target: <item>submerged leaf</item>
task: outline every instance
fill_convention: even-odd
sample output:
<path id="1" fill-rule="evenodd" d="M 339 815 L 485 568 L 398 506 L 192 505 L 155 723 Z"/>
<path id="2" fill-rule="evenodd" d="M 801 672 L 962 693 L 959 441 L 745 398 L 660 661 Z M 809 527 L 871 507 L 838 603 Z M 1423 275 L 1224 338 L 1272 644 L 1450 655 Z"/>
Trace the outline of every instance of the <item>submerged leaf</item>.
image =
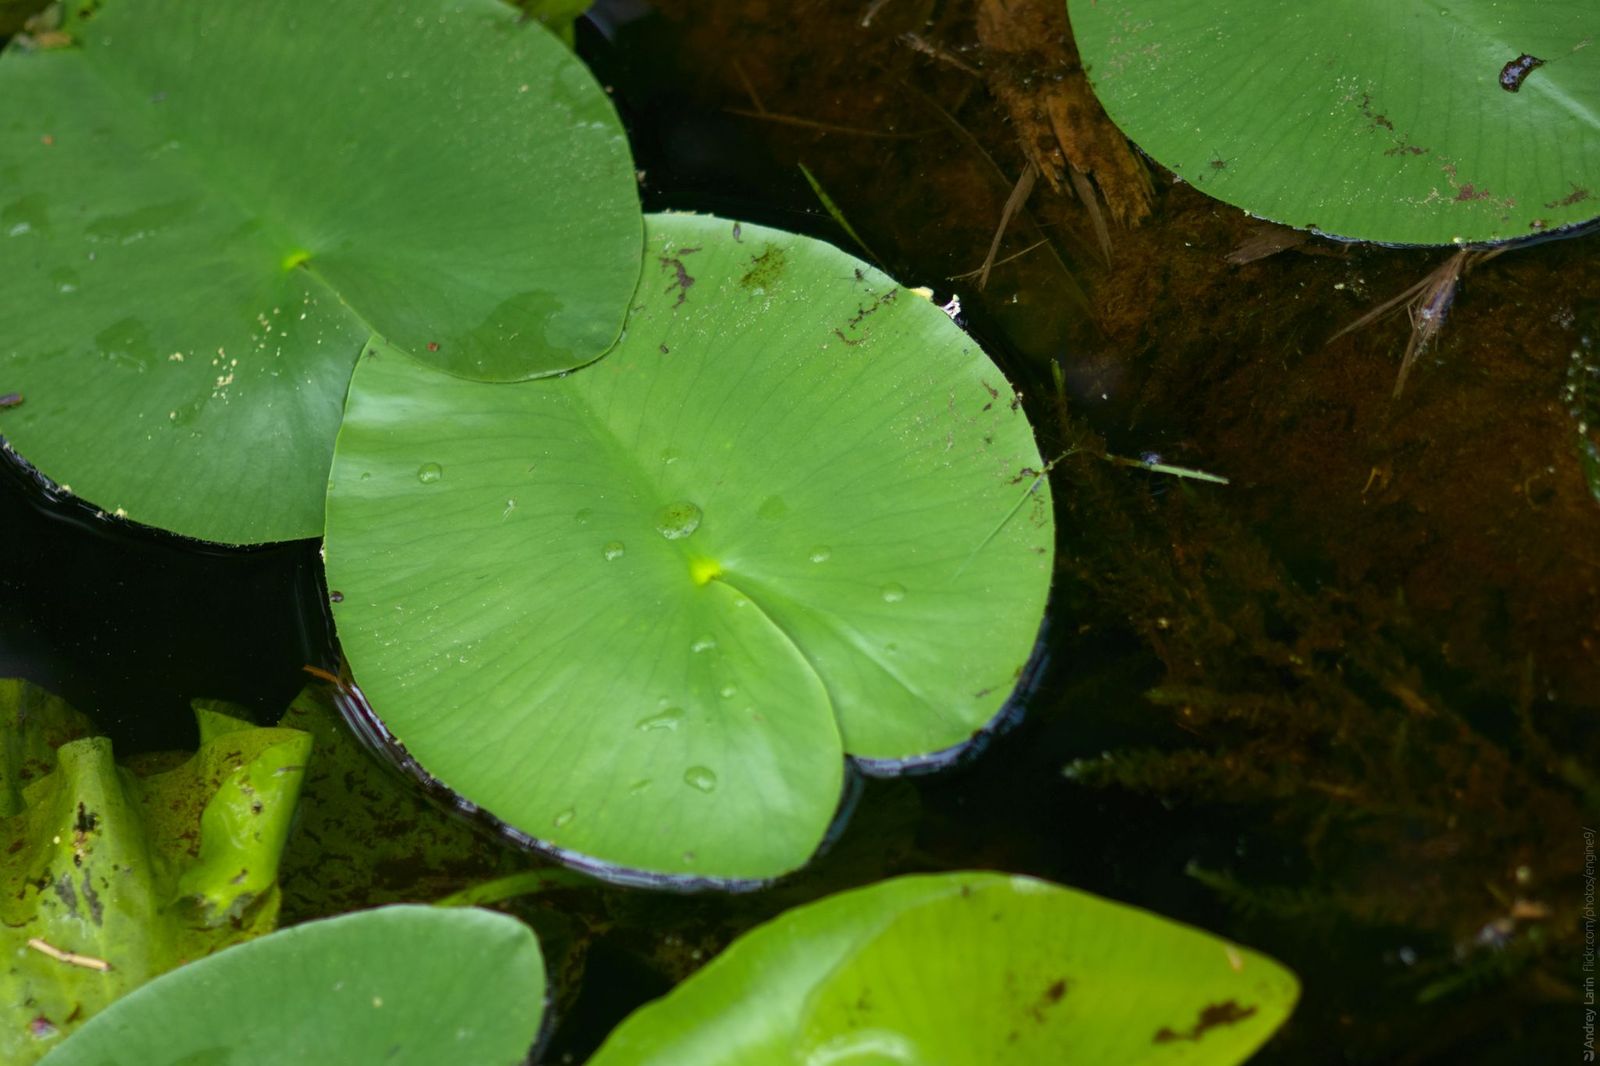
<path id="1" fill-rule="evenodd" d="M 0 1002 L 10 1005 L 0 1017 L 0 1062 L 30 1063 L 77 1025 L 121 995 L 174 965 L 270 930 L 277 920 L 277 860 L 294 811 L 310 736 L 290 729 L 259 729 L 198 707 L 203 741 L 193 758 L 174 769 L 142 778 L 114 764 L 109 740 L 95 737 L 67 742 L 51 755 L 52 771 L 22 789 L 23 810 L 0 821 L 0 846 L 7 858 L 0 870 L 0 948 L 8 962 L 0 975 Z M 7 743 L 35 747 L 54 727 L 41 716 L 7 737 Z M 7 699 L 65 707 L 11 684 Z"/>
<path id="2" fill-rule="evenodd" d="M 566 378 L 497 387 L 448 378 L 375 344 L 355 375 L 329 490 L 327 567 L 342 646 L 377 715 L 430 775 L 565 859 L 715 884 L 771 878 L 799 866 L 817 849 L 838 807 L 846 752 L 886 773 L 960 749 L 996 717 L 1025 673 L 1048 594 L 1054 543 L 1050 496 L 1027 420 L 997 367 L 935 306 L 852 257 L 818 241 L 715 218 L 671 215 L 648 218 L 648 262 L 622 344 L 602 362 Z"/>
<path id="3" fill-rule="evenodd" d="M 901 878 L 824 899 L 785 914 L 745 935 L 674 992 L 630 1015 L 591 1061 L 591 1066 L 655 1066 L 691 1062 L 701 1066 L 880 1061 L 912 1066 L 1017 1066 L 1061 1062 L 1227 1066 L 1244 1061 L 1286 1018 L 1299 992 L 1295 976 L 1269 958 L 1143 911 L 1033 879 L 985 872 Z"/>
<path id="4" fill-rule="evenodd" d="M 641 230 L 634 174 L 622 130 L 605 95 L 579 62 L 541 27 L 494 0 L 237 0 L 220 6 L 173 0 L 114 0 L 69 8 L 70 47 L 30 51 L 13 44 L 0 58 L 0 270 L 8 288 L 0 310 L 0 391 L 26 394 L 27 402 L 0 413 L 0 432 L 41 472 L 107 510 L 191 536 L 236 543 L 319 535 L 323 493 L 343 396 L 360 347 L 374 331 L 420 359 L 455 374 L 499 381 L 555 373 L 597 358 L 616 338 L 639 268 Z"/>
<path id="5" fill-rule="evenodd" d="M 47 1066 L 200 1066 L 279 1066 L 286 1063 L 417 1066 L 458 1063 L 476 1066 L 515 1066 L 525 1060 L 539 1030 L 545 995 L 543 965 L 533 932 L 512 918 L 482 910 L 394 906 L 296 926 L 194 962 L 145 985 L 101 1014 L 45 1059 Z"/>
<path id="6" fill-rule="evenodd" d="M 529 858 L 508 844 L 476 830 L 471 824 L 434 806 L 416 787 L 357 743 L 334 710 L 325 689 L 319 685 L 304 689 L 285 713 L 279 725 L 309 733 L 314 740 L 302 792 L 301 812 L 284 854 L 282 868 L 283 918 L 287 923 L 390 903 L 431 901 L 466 886 L 529 869 Z"/>

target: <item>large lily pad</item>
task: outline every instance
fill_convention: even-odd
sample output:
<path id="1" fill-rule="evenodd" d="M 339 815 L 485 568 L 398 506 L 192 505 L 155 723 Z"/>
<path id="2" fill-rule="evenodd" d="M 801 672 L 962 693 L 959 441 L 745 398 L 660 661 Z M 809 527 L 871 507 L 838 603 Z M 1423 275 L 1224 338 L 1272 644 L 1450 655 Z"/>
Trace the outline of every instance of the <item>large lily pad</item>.
<path id="1" fill-rule="evenodd" d="M 0 432 L 42 472 L 108 511 L 192 536 L 231 543 L 276 540 L 320 534 L 323 490 L 346 387 L 357 353 L 372 332 L 447 372 L 500 381 L 561 371 L 598 357 L 616 337 L 638 272 L 641 231 L 631 158 L 612 107 L 587 72 L 546 30 L 495 0 L 238 0 L 222 5 L 170 0 L 109 0 L 103 5 L 69 5 L 72 46 L 32 51 L 15 42 L 0 58 L 0 373 L 0 392 L 21 394 L 25 402 L 0 413 Z"/>
<path id="2" fill-rule="evenodd" d="M 838 805 L 845 754 L 884 762 L 924 760 L 966 743 L 998 714 L 1026 669 L 1043 613 L 1054 551 L 1050 499 L 1028 423 L 995 365 L 935 306 L 837 249 L 810 239 L 708 217 L 664 215 L 647 219 L 647 263 L 622 344 L 600 363 L 565 378 L 502 387 L 449 378 L 376 344 L 356 371 L 330 483 L 326 559 L 340 639 L 358 681 L 388 728 L 427 772 L 522 833 L 569 857 L 710 883 L 767 879 L 802 865 L 820 843 Z"/>
<path id="3" fill-rule="evenodd" d="M 1147 152 L 1209 194 L 1266 218 L 1343 237 L 1394 243 L 1488 242 L 1528 236 L 1600 216 L 1600 59 L 1592 0 L 1548 0 L 1535 4 L 1461 0 L 1439 5 L 1366 0 L 1319 4 L 1290 0 L 1073 0 L 1069 6 L 1074 35 L 1096 92 L 1117 124 Z"/>
<path id="4" fill-rule="evenodd" d="M 5 791 L 17 808 L 0 822 L 0 955 L 5 961 L 0 976 L 0 1062 L 30 1063 L 114 999 L 182 962 L 273 929 L 278 913 L 277 864 L 293 814 L 310 736 L 291 729 L 256 729 L 213 706 L 198 707 L 202 744 L 192 758 L 165 772 L 140 777 L 113 763 L 110 742 L 98 737 L 70 740 L 54 750 L 43 747 L 52 737 L 80 732 L 82 725 L 65 705 L 20 682 L 0 683 L 7 728 L 1 739 L 8 750 L 29 752 Z"/>
<path id="5" fill-rule="evenodd" d="M 1144 911 L 1032 879 L 983 872 L 902 878 L 834 896 L 783 915 L 747 934 L 671 994 L 635 1012 L 609 1038 L 590 1066 L 649 1066 L 693 1062 L 700 1066 L 782 1064 L 801 1062 L 891 1062 L 905 1066 L 1032 1066 L 1039 1063 L 1183 1064 L 1221 1066 L 1242 1062 L 1285 1020 L 1299 993 L 1294 975 L 1269 958 Z"/>
<path id="6" fill-rule="evenodd" d="M 532 931 L 514 919 L 483 910 L 393 906 L 296 926 L 194 962 L 148 984 L 103 1012 L 42 1061 L 52 1066 L 193 1066 L 207 1062 L 236 1066 L 278 1066 L 285 1063 L 338 1063 L 353 1066 L 436 1066 L 443 1063 L 510 1066 L 523 1062 L 539 1030 L 545 994 L 543 963 Z"/>

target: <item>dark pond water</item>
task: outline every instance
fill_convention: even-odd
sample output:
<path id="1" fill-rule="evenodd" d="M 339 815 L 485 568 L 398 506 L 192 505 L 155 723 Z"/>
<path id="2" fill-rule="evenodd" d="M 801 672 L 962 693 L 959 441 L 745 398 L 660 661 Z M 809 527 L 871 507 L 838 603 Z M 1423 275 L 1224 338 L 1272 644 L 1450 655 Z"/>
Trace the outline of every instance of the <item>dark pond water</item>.
<path id="1" fill-rule="evenodd" d="M 1520 1063 L 1579 1061 L 1582 826 L 1594 814 L 1600 667 L 1600 492 L 1583 463 L 1598 447 L 1572 414 L 1600 390 L 1600 301 L 1592 238 L 1544 243 L 1475 266 L 1399 400 L 1390 398 L 1408 327 L 1402 314 L 1335 340 L 1335 331 L 1440 266 L 1449 254 L 1304 242 L 1251 262 L 1229 263 L 1228 253 L 1271 232 L 1150 165 L 1149 216 L 1136 226 L 1108 224 L 1109 259 L 1081 192 L 1097 185 L 1106 216 L 1127 208 L 1127 172 L 1091 165 L 1077 197 L 1043 180 L 1003 235 L 986 288 L 976 284 L 1045 94 L 1072 91 L 1077 68 L 1054 5 L 1013 4 L 1031 47 L 979 30 L 973 3 L 933 0 L 795 4 L 605 3 L 578 41 L 629 123 L 647 207 L 709 210 L 852 244 L 799 171 L 803 162 L 891 274 L 962 298 L 966 322 L 1019 387 L 1054 471 L 1060 538 L 1049 666 L 1023 720 L 973 761 L 937 776 L 867 783 L 844 836 L 811 870 L 767 892 L 733 898 L 596 891 L 572 924 L 587 965 L 580 992 L 566 994 L 546 1059 L 579 1062 L 630 1008 L 663 991 L 744 928 L 805 899 L 906 871 L 985 867 L 1045 876 L 1185 920 L 1274 954 L 1303 976 L 1304 1000 L 1288 1027 L 1254 1060 L 1263 1064 Z M 13 463 L 0 478 L 0 673 L 31 677 L 96 715 L 122 751 L 191 745 L 187 698 L 220 695 L 275 716 L 304 681 L 301 665 L 333 661 L 314 543 L 229 552 L 111 525 L 77 502 L 53 499 Z M 1224 487 L 1106 461 L 1150 457 L 1229 477 Z M 1089 113 L 1085 137 L 1111 137 Z"/>

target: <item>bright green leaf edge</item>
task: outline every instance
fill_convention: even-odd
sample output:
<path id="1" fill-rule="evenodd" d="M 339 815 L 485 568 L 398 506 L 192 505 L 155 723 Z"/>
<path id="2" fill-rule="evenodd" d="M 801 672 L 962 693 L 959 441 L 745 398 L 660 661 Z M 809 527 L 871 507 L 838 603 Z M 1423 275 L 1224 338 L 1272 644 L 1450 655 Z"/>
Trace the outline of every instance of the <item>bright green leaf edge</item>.
<path id="1" fill-rule="evenodd" d="M 0 702 L 7 724 L 0 736 L 12 809 L 0 822 L 0 850 L 8 857 L 0 872 L 0 953 L 7 960 L 0 973 L 0 1062 L 30 1064 L 117 997 L 182 962 L 272 930 L 279 906 L 278 864 L 295 808 L 311 736 L 292 729 L 255 729 L 224 705 L 196 700 L 202 743 L 191 759 L 166 772 L 140 776 L 114 764 L 107 739 L 83 736 L 89 724 L 65 703 L 24 681 L 0 680 Z"/>
<path id="2" fill-rule="evenodd" d="M 904 877 L 844 893 L 790 911 L 744 935 L 691 979 L 623 1021 L 591 1061 L 590 1066 L 659 1066 L 853 1061 L 999 1066 L 1052 1062 L 1226 1066 L 1243 1061 L 1283 1023 L 1299 996 L 1295 975 L 1265 956 L 1142 910 L 1031 878 L 971 872 Z"/>
<path id="3" fill-rule="evenodd" d="M 1093 87 L 1112 119 L 1145 151 L 1202 191 L 1261 217 L 1334 236 L 1392 244 L 1490 243 L 1547 233 L 1600 217 L 1600 48 L 1593 47 L 1594 7 L 1590 0 L 1549 0 L 1533 5 L 1467 0 L 1441 5 L 1372 0 L 1313 5 L 1293 0 L 1076 0 L 1068 4 L 1074 35 Z M 1544 60 L 1510 93 L 1500 83 L 1503 67 L 1525 54 Z"/>
<path id="4" fill-rule="evenodd" d="M 769 879 L 801 866 L 820 844 L 838 806 L 845 753 L 888 773 L 963 746 L 995 719 L 1024 675 L 1043 617 L 1055 548 L 1049 489 L 1027 419 L 998 369 L 934 304 L 823 242 L 708 216 L 648 216 L 647 263 L 623 341 L 603 362 L 562 379 L 499 387 L 448 379 L 377 345 L 357 367 L 330 481 L 325 556 L 340 641 L 358 682 L 389 730 L 428 774 L 566 861 L 726 887 Z"/>
<path id="5" fill-rule="evenodd" d="M 388 1066 L 438 1066 L 442 1063 L 516 1066 L 525 1060 L 539 1032 L 546 993 L 543 963 L 533 932 L 517 920 L 490 911 L 397 905 L 299 925 L 207 957 L 160 977 L 119 1000 L 41 1061 L 47 1066 L 197 1066 L 207 1062 L 234 1066 L 279 1066 L 284 1063 L 384 1064 Z"/>
<path id="6" fill-rule="evenodd" d="M 495 0 L 237 0 L 221 7 L 174 0 L 114 0 L 68 19 L 72 46 L 34 51 L 15 41 L 0 56 L 0 273 L 0 389 L 25 401 L 0 413 L 0 432 L 42 474 L 106 512 L 200 539 L 235 544 L 320 535 L 326 476 L 351 367 L 374 331 L 418 358 L 456 374 L 504 381 L 561 372 L 599 357 L 616 339 L 640 270 L 642 230 L 632 157 L 613 107 L 583 65 L 541 26 Z"/>

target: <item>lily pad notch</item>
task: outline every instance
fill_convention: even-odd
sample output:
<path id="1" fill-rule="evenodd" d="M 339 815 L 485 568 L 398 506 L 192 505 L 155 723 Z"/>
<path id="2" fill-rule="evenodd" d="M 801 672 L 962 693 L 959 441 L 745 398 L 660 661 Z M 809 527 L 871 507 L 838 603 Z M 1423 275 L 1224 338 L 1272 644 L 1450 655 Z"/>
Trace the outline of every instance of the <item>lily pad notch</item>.
<path id="1" fill-rule="evenodd" d="M 394 746 L 401 744 L 426 775 L 552 854 L 606 876 L 686 887 L 753 887 L 802 866 L 823 842 L 839 808 L 849 755 L 868 773 L 897 773 L 947 760 L 995 723 L 1034 663 L 1055 552 L 1050 490 L 1025 414 L 997 367 L 937 307 L 851 256 L 819 241 L 707 216 L 649 215 L 645 266 L 622 341 L 602 361 L 566 377 L 504 385 L 449 378 L 382 344 L 370 344 L 354 375 L 329 483 L 326 558 L 336 624 L 352 671 Z"/>

